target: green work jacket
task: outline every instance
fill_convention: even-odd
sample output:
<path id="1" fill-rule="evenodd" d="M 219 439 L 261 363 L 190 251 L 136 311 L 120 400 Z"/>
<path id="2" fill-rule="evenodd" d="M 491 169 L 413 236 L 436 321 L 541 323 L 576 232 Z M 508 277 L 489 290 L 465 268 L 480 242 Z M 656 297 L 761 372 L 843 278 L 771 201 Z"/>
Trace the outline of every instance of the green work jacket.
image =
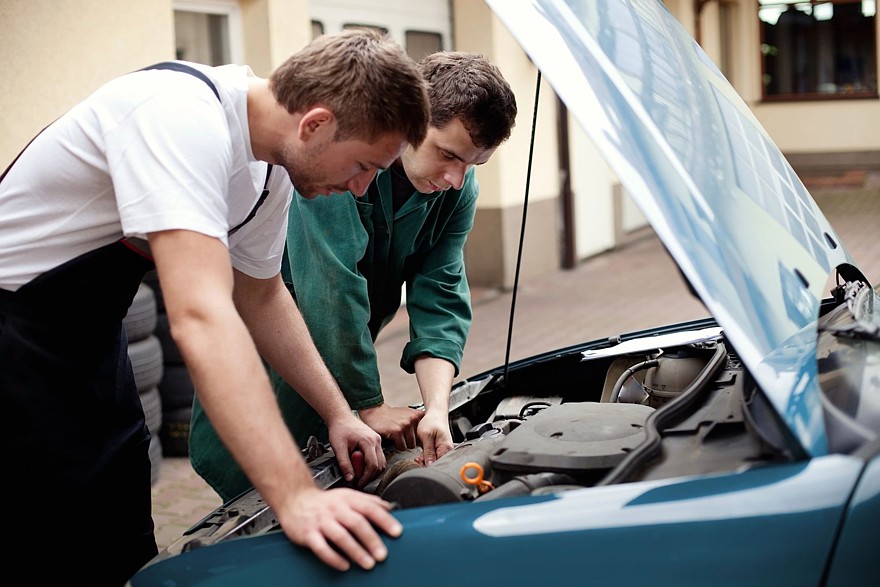
<path id="1" fill-rule="evenodd" d="M 399 309 L 404 285 L 409 323 L 409 341 L 403 348 L 400 366 L 413 374 L 415 358 L 426 355 L 450 361 L 458 372 L 471 321 L 470 295 L 465 273 L 463 247 L 473 224 L 478 188 L 473 168 L 467 173 L 462 189 L 426 194 L 415 192 L 395 213 L 391 185 L 393 169 L 380 172 L 362 199 L 349 194 L 306 199 L 295 193 L 290 207 L 286 253 L 281 274 L 297 302 L 318 350 L 353 409 L 370 408 L 383 402 L 374 340 Z M 250 486 L 226 450 L 196 400 L 190 432 L 190 458 L 196 470 L 227 500 Z M 285 421 L 302 447 L 312 435 L 326 442 L 326 427 L 314 410 L 270 368 L 269 372 Z"/>

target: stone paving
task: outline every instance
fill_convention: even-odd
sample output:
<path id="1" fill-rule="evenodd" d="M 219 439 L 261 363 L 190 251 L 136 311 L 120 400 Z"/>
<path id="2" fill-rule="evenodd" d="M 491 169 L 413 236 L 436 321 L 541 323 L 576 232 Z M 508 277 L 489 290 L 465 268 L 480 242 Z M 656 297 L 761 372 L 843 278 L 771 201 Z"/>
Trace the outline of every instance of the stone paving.
<path id="1" fill-rule="evenodd" d="M 523 283 L 518 287 L 509 358 L 513 360 L 592 339 L 708 315 L 702 304 L 688 293 L 677 269 L 650 228 L 632 234 L 625 245 L 587 260 L 571 270 L 563 270 Z M 880 173 L 852 170 L 836 175 L 803 176 L 803 180 L 853 256 L 874 285 L 880 283 Z M 164 458 L 158 480 L 153 487 L 153 513 L 160 550 L 221 504 L 219 497 L 192 471 L 187 458 Z M 473 324 L 461 370 L 462 376 L 472 376 L 505 363 L 512 291 L 475 290 Z M 408 334 L 404 311 L 377 340 L 381 378 L 386 397 L 393 406 L 420 402 L 414 376 L 404 373 L 397 364 Z"/>

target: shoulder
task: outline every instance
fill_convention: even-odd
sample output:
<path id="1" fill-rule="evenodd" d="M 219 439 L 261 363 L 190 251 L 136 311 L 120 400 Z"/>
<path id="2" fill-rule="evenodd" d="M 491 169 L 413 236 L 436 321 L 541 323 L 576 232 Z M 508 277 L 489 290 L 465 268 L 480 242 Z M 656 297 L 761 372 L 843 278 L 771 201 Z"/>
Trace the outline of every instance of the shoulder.
<path id="1" fill-rule="evenodd" d="M 222 91 L 223 85 L 210 73 L 210 69 L 192 67 L 200 75 L 193 75 L 179 70 L 146 68 L 123 75 L 109 82 L 96 92 L 95 98 L 111 99 L 120 104 L 147 104 L 156 99 L 160 100 L 164 97 L 171 97 L 184 100 L 184 105 L 190 99 L 219 104 L 221 100 L 215 95 L 214 90 Z"/>
<path id="2" fill-rule="evenodd" d="M 165 129 L 161 132 L 184 138 L 195 132 L 204 134 L 209 142 L 228 135 L 234 126 L 237 96 L 235 84 L 230 81 L 226 82 L 209 67 L 194 68 L 204 76 L 195 76 L 182 71 L 159 69 L 144 69 L 121 76 L 102 87 L 91 99 L 91 103 L 100 116 L 107 114 L 105 120 L 112 124 L 115 120 L 121 130 L 129 127 Z"/>

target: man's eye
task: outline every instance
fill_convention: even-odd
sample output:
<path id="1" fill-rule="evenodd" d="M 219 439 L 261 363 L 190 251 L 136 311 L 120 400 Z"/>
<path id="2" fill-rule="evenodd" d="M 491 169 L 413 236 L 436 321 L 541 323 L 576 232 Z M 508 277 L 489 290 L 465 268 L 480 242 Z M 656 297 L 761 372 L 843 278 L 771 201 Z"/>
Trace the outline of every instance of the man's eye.
<path id="1" fill-rule="evenodd" d="M 456 157 L 450 153 L 445 151 L 441 151 L 441 154 L 444 158 L 449 159 L 453 159 Z"/>

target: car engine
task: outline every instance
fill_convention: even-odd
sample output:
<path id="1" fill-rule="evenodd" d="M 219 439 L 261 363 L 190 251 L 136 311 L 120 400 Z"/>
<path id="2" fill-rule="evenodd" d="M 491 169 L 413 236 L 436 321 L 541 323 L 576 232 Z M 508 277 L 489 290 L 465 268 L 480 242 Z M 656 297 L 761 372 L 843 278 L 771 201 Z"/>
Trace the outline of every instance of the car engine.
<path id="1" fill-rule="evenodd" d="M 391 454 L 385 475 L 365 488 L 402 508 L 463 501 L 483 500 L 597 485 L 607 481 L 621 468 L 627 459 L 636 462 L 625 466 L 630 481 L 649 474 L 645 464 L 651 462 L 652 475 L 681 474 L 682 463 L 702 453 L 696 472 L 706 472 L 715 437 L 736 437 L 743 445 L 734 462 L 720 458 L 719 467 L 735 466 L 742 459 L 760 459 L 766 452 L 761 441 L 748 434 L 741 401 L 731 404 L 731 399 L 744 393 L 739 365 L 722 343 L 704 344 L 618 356 L 594 365 L 604 377 L 598 401 L 579 401 L 575 395 L 503 395 L 485 420 L 473 426 L 468 416 L 480 410 L 464 410 L 451 416 L 452 429 L 462 431 L 463 440 L 430 467 L 422 467 L 413 460 L 418 451 Z M 674 423 L 660 415 L 670 404 L 690 397 L 693 423 L 689 424 L 686 410 L 679 410 Z M 492 397 L 491 384 L 480 391 L 480 396 Z"/>
<path id="2" fill-rule="evenodd" d="M 725 470 L 792 458 L 783 448 L 783 440 L 756 431 L 775 428 L 767 423 L 775 416 L 736 357 L 720 336 L 667 348 L 651 347 L 633 352 L 613 352 L 588 360 L 579 350 L 542 357 L 518 371 L 487 373 L 452 389 L 449 421 L 456 447 L 427 468 L 417 462 L 421 449 L 407 451 L 386 448 L 387 469 L 364 488 L 403 509 L 447 503 L 464 502 L 565 491 L 571 489 Z M 273 512 L 254 488 L 216 509 L 157 556 L 157 560 L 235 537 L 262 533 L 279 528 Z M 302 453 L 319 488 L 345 486 L 331 447 L 313 440 Z"/>

